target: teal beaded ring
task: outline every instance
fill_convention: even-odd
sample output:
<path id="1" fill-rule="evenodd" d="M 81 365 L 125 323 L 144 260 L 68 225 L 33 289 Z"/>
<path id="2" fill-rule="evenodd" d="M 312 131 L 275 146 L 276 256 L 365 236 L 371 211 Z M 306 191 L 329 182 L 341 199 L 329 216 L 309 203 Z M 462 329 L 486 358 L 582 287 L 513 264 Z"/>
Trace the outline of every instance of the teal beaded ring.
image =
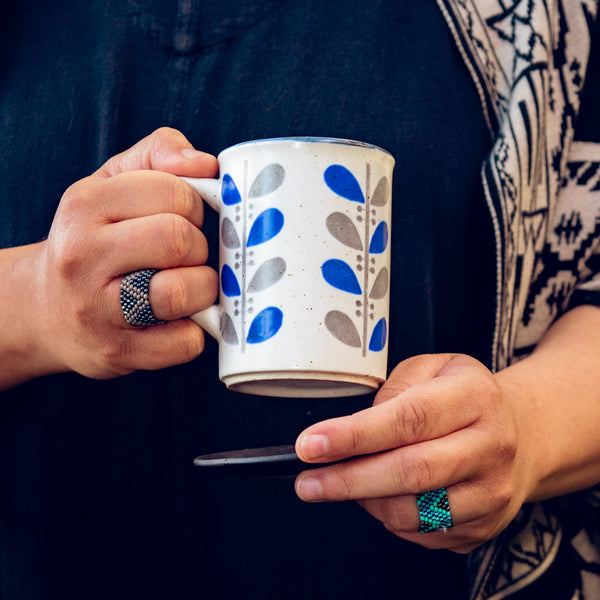
<path id="1" fill-rule="evenodd" d="M 418 529 L 419 533 L 424 533 L 434 531 L 445 531 L 452 526 L 450 509 L 447 492 L 446 488 L 440 488 L 432 491 L 417 495 L 417 504 L 419 511 L 420 524 Z"/>
<path id="2" fill-rule="evenodd" d="M 128 274 L 122 279 L 120 287 L 120 303 L 126 322 L 130 325 L 136 327 L 146 327 L 150 325 L 160 324 L 165 322 L 156 318 L 150 305 L 148 292 L 150 279 L 159 270 L 155 269 L 148 269 L 146 270 L 136 271 Z"/>

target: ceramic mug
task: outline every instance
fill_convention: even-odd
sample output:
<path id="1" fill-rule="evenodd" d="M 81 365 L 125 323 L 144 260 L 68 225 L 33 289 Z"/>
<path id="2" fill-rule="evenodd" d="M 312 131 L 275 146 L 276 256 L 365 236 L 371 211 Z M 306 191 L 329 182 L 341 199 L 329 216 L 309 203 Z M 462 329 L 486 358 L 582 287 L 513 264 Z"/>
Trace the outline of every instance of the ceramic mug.
<path id="1" fill-rule="evenodd" d="M 357 395 L 375 391 L 387 376 L 390 270 L 391 187 L 394 159 L 388 152 L 369 144 L 347 140 L 323 138 L 282 138 L 245 142 L 229 148 L 219 154 L 220 179 L 186 179 L 220 215 L 219 255 L 220 303 L 190 317 L 219 341 L 219 377 L 229 389 L 246 393 L 286 397 L 332 397 Z"/>

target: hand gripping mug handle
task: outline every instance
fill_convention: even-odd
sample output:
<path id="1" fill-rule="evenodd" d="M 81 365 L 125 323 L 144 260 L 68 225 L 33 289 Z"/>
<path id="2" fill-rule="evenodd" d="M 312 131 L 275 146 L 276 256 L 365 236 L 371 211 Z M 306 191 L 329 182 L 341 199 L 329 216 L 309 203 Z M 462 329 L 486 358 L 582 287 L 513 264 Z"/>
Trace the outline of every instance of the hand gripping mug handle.
<path id="1" fill-rule="evenodd" d="M 199 193 L 203 200 L 219 213 L 221 210 L 221 190 L 222 184 L 221 180 L 213 179 L 181 177 Z M 220 342 L 221 338 L 220 321 L 220 309 L 218 304 L 214 304 L 204 310 L 190 316 L 191 319 L 199 325 L 214 338 Z"/>

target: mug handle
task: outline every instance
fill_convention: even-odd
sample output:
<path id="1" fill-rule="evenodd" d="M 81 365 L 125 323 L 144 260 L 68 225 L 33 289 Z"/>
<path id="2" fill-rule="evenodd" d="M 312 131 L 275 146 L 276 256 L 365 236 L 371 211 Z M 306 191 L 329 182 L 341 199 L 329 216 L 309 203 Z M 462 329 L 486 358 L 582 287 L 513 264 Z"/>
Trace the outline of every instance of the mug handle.
<path id="1" fill-rule="evenodd" d="M 219 213 L 221 208 L 221 190 L 222 184 L 221 180 L 213 179 L 181 177 L 198 192 L 204 201 Z M 220 320 L 220 309 L 218 303 L 213 305 L 201 311 L 190 316 L 190 318 L 206 331 L 210 335 L 219 342 L 221 341 Z"/>

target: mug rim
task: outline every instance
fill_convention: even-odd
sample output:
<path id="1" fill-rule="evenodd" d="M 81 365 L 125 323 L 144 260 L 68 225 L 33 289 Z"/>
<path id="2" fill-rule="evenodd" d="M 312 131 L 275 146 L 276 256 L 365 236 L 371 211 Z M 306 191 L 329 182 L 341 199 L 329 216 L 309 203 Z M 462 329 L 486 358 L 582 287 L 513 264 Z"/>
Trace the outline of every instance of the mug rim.
<path id="1" fill-rule="evenodd" d="M 286 137 L 279 137 L 250 140 L 235 144 L 223 150 L 220 154 L 233 149 L 248 145 L 255 144 L 282 142 L 319 143 L 336 144 L 380 151 L 386 154 L 392 158 L 394 158 L 390 152 L 379 146 L 369 143 L 351 139 L 330 137 L 308 136 L 290 136 Z"/>

